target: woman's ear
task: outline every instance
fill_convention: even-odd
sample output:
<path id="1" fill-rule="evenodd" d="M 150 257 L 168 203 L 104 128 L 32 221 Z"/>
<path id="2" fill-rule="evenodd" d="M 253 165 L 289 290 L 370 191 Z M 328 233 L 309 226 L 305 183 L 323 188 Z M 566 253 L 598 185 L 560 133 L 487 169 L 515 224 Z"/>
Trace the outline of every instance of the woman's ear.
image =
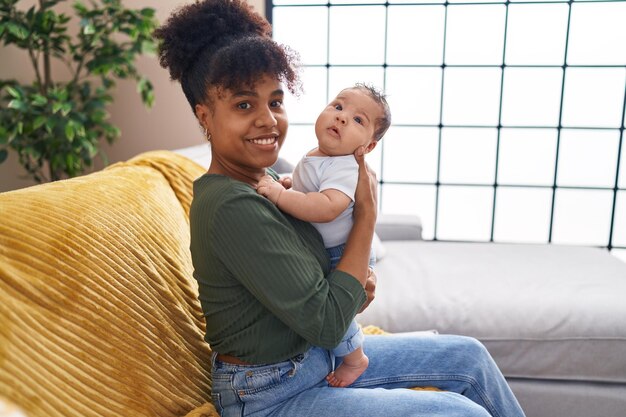
<path id="1" fill-rule="evenodd" d="M 195 114 L 199 122 L 204 129 L 210 130 L 210 117 L 209 117 L 211 113 L 209 107 L 205 104 L 195 104 Z"/>

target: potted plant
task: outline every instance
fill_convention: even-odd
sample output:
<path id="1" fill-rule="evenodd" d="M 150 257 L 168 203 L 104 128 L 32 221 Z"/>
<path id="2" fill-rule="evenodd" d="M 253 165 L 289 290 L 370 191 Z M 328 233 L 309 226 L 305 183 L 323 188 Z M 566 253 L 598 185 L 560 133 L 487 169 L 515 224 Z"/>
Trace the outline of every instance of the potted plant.
<path id="1" fill-rule="evenodd" d="M 36 182 L 52 181 L 81 174 L 100 156 L 106 165 L 106 158 L 99 148 L 102 140 L 112 143 L 120 134 L 119 129 L 108 122 L 107 107 L 112 101 L 111 91 L 117 79 L 133 79 L 143 102 L 149 108 L 154 100 L 152 83 L 136 71 L 135 63 L 137 56 L 146 53 L 154 53 L 156 46 L 151 34 L 157 25 L 154 8 L 135 10 L 123 7 L 121 0 L 93 0 L 88 2 L 76 1 L 72 7 L 74 18 L 56 9 L 64 0 L 38 0 L 35 5 L 26 10 L 18 9 L 19 0 L 0 0 L 0 39 L 4 45 L 15 45 L 28 55 L 35 74 L 34 82 L 22 84 L 14 80 L 0 80 L 0 164 L 6 159 L 10 148 L 17 152 L 20 163 Z M 69 71 L 52 71 L 55 60 L 65 65 Z M 57 80 L 58 74 L 62 72 L 63 80 Z M 71 27 L 76 33 L 70 35 Z"/>

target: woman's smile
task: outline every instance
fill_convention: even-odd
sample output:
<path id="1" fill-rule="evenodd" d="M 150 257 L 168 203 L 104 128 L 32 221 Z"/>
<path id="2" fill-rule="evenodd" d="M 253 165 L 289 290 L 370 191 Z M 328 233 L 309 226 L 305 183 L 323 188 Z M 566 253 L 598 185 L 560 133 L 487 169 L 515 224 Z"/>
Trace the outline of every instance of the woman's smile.
<path id="1" fill-rule="evenodd" d="M 278 138 L 279 134 L 277 132 L 276 134 L 261 136 L 253 138 L 246 140 L 256 145 L 273 145 L 277 143 Z"/>

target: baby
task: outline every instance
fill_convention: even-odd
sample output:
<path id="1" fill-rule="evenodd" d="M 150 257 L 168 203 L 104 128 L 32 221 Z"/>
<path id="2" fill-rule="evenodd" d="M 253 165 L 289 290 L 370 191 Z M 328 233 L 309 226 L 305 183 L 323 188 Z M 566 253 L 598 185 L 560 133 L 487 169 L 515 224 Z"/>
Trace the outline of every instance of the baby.
<path id="1" fill-rule="evenodd" d="M 321 234 L 331 262 L 331 268 L 335 269 L 341 257 L 352 226 L 352 213 L 358 174 L 358 166 L 353 155 L 356 149 L 362 146 L 367 154 L 371 152 L 390 126 L 391 120 L 390 110 L 384 95 L 373 87 L 363 84 L 357 84 L 341 91 L 334 100 L 330 102 L 317 118 L 314 128 L 319 146 L 308 152 L 297 165 L 293 174 L 293 187 L 288 189 L 268 175 L 258 183 L 257 192 L 272 201 L 280 210 L 302 220 L 312 222 Z M 333 387 L 344 387 L 353 383 L 367 368 L 369 361 L 362 348 L 364 337 L 358 324 L 353 320 L 341 343 L 333 351 L 334 355 L 343 358 L 342 363 L 326 377 L 328 382 Z M 370 267 L 375 262 L 371 256 Z"/>

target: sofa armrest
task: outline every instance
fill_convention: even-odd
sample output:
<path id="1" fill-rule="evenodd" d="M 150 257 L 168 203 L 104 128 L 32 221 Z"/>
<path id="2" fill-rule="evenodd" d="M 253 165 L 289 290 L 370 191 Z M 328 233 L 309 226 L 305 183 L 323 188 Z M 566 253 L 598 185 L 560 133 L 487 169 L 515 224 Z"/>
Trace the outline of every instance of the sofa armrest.
<path id="1" fill-rule="evenodd" d="M 376 232 L 382 241 L 395 240 L 422 240 L 422 226 L 421 219 L 416 215 L 379 214 L 376 226 Z"/>

